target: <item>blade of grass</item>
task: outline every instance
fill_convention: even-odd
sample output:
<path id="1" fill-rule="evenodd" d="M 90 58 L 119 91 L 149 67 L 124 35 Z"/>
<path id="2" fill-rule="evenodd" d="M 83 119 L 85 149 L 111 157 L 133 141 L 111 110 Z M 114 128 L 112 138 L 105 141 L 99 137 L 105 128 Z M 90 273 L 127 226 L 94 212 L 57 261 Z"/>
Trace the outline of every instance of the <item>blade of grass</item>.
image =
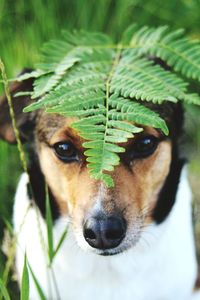
<path id="1" fill-rule="evenodd" d="M 8 292 L 7 289 L 3 283 L 1 279 L 0 280 L 0 289 L 1 293 L 5 300 L 11 300 Z"/>
<path id="2" fill-rule="evenodd" d="M 24 259 L 24 264 L 22 278 L 21 291 L 20 300 L 29 300 L 29 276 L 27 266 L 27 264 L 26 253 Z"/>
<path id="3" fill-rule="evenodd" d="M 11 235 L 13 235 L 13 229 L 11 223 L 5 218 L 3 218 L 3 220 L 5 224 L 6 227 Z"/>
<path id="4" fill-rule="evenodd" d="M 61 237 L 58 243 L 56 248 L 53 253 L 53 258 L 52 259 L 55 257 L 63 243 L 68 232 L 68 229 L 65 229 L 62 235 L 61 236 Z"/>
<path id="5" fill-rule="evenodd" d="M 38 292 L 38 293 L 40 300 L 47 300 L 47 298 L 46 298 L 44 293 L 34 273 L 29 263 L 28 266 L 28 267 L 30 271 L 32 277 L 35 285 Z"/>
<path id="6" fill-rule="evenodd" d="M 50 205 L 49 194 L 47 185 L 45 186 L 46 200 L 46 216 L 47 230 L 48 248 L 48 252 L 50 265 L 51 265 L 53 258 L 54 254 L 53 235 L 53 225 L 51 209 Z"/>

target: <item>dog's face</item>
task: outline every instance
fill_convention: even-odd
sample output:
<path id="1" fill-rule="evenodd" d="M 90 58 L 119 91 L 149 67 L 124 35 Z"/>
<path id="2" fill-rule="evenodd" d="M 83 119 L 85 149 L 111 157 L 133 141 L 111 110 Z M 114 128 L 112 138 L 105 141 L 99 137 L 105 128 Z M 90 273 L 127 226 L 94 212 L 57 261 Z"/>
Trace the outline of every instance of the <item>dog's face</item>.
<path id="1" fill-rule="evenodd" d="M 54 114 L 48 114 L 41 111 L 34 114 L 34 127 L 31 127 L 32 136 L 34 137 L 34 150 L 37 154 L 39 165 L 53 196 L 53 199 L 59 211 L 59 215 L 68 216 L 71 221 L 77 242 L 81 248 L 103 255 L 110 255 L 119 253 L 135 245 L 139 241 L 141 233 L 148 224 L 156 221 L 156 214 L 159 209 L 162 193 L 166 186 L 169 175 L 173 171 L 172 162 L 174 160 L 173 156 L 174 139 L 165 137 L 161 132 L 153 128 L 145 127 L 143 131 L 125 144 L 126 152 L 121 155 L 120 165 L 115 168 L 112 174 L 115 183 L 114 188 L 107 188 L 102 182 L 92 179 L 88 173 L 84 151 L 82 144 L 84 142 L 76 130 L 72 129 L 70 125 L 75 119 L 67 118 Z M 174 109 L 170 109 L 166 117 L 169 124 L 174 113 Z M 26 129 L 27 120 L 25 120 L 22 127 Z M 4 130 L 10 138 L 8 127 L 6 132 L 4 123 Z"/>
<path id="2" fill-rule="evenodd" d="M 106 252 L 111 253 L 122 251 L 127 248 L 133 246 L 139 238 L 142 227 L 152 221 L 151 214 L 161 189 L 169 172 L 171 157 L 171 142 L 163 137 L 161 133 L 154 129 L 150 128 L 144 128 L 144 131 L 131 140 L 126 145 L 126 151 L 121 157 L 121 163 L 114 171 L 112 175 L 114 179 L 115 184 L 114 188 L 109 189 L 101 182 L 94 180 L 89 176 L 83 149 L 82 144 L 83 140 L 79 137 L 78 133 L 69 126 L 75 120 L 63 118 L 62 116 L 41 113 L 37 120 L 36 133 L 35 132 L 36 139 L 37 151 L 42 171 L 63 215 L 69 214 L 72 222 L 77 240 L 80 246 L 86 248 L 90 248 L 95 245 L 90 240 L 90 235 L 98 234 L 95 228 L 99 224 L 92 224 L 88 225 L 84 228 L 86 223 L 100 223 L 99 227 L 104 227 L 105 235 L 107 230 L 114 234 L 120 239 L 120 231 L 123 236 L 123 238 L 119 245 L 111 250 L 106 250 Z M 99 248 L 94 247 L 99 253 L 104 252 L 108 243 L 112 246 L 112 242 L 102 241 L 102 245 L 98 244 Z M 110 221 L 110 225 L 106 224 L 108 217 Z M 113 244 L 116 244 L 114 237 L 113 238 Z"/>

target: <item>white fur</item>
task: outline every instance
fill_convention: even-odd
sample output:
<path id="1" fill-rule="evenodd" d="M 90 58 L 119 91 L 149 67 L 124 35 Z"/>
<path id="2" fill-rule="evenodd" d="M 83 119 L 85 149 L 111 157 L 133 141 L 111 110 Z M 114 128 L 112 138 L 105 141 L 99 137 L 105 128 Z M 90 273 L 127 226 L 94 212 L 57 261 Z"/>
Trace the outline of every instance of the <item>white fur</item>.
<path id="1" fill-rule="evenodd" d="M 191 194 L 187 179 L 186 169 L 182 173 L 175 204 L 168 218 L 160 225 L 151 225 L 146 229 L 137 245 L 133 248 L 121 254 L 105 257 L 81 249 L 77 244 L 70 226 L 68 234 L 53 263 L 53 271 L 55 275 L 58 293 L 56 293 L 55 285 L 52 279 L 52 273 L 48 268 L 47 251 L 42 243 L 46 243 L 46 225 L 34 206 L 28 209 L 30 202 L 27 195 L 26 185 L 28 180 L 27 175 L 23 174 L 17 189 L 14 210 L 14 225 L 15 231 L 18 235 L 18 242 L 16 258 L 16 264 L 20 279 L 22 273 L 25 251 L 29 263 L 49 300 L 55 300 L 59 299 L 66 300 L 132 300 L 200 300 L 200 294 L 194 295 L 192 292 L 197 274 L 197 264 L 196 260 L 191 215 Z M 67 218 L 61 217 L 54 226 L 54 246 L 58 243 L 60 237 L 68 224 Z M 35 300 L 39 299 L 35 286 L 31 279 L 31 289 L 30 299 Z"/>

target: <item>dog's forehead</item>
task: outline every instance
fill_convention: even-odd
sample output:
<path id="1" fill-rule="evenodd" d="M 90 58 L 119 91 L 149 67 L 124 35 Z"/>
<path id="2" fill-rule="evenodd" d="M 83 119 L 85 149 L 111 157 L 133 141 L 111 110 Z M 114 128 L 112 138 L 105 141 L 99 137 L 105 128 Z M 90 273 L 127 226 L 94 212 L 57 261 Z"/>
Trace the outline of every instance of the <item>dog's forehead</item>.
<path id="1" fill-rule="evenodd" d="M 37 117 L 36 128 L 37 139 L 42 142 L 49 142 L 56 132 L 59 139 L 59 133 L 61 138 L 63 133 L 63 140 L 65 140 L 65 137 L 73 137 L 73 139 L 78 139 L 84 141 L 80 137 L 77 131 L 72 128 L 71 124 L 77 120 L 77 118 L 67 117 L 58 114 L 46 113 L 41 110 Z M 173 103 L 160 105 L 151 104 L 147 103 L 146 106 L 151 109 L 163 118 L 166 122 L 170 130 L 170 135 L 176 135 L 176 130 L 178 135 L 181 128 L 183 114 L 181 106 Z M 149 133 L 149 128 L 146 132 Z M 152 129 L 150 127 L 150 132 Z"/>
<path id="2" fill-rule="evenodd" d="M 66 138 L 68 138 L 74 140 L 81 140 L 80 136 L 79 136 L 77 131 L 71 127 L 71 124 L 77 120 L 77 118 L 73 117 L 67 117 L 57 114 L 53 114 L 42 112 L 38 115 L 38 116 L 36 128 L 36 133 L 37 139 L 41 142 L 51 143 L 52 144 L 62 140 L 66 140 Z"/>

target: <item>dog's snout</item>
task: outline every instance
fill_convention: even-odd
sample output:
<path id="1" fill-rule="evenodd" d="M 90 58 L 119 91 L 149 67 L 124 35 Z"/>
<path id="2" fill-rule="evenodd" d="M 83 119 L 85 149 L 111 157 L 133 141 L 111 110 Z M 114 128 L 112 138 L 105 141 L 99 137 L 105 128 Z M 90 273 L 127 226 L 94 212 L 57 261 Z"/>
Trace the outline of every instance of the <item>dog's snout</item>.
<path id="1" fill-rule="evenodd" d="M 83 232 L 85 240 L 86 240 L 91 247 L 104 250 L 105 249 L 109 249 L 117 247 L 120 244 L 126 233 L 126 223 L 124 219 L 124 218 L 117 216 L 111 216 L 107 217 L 103 216 L 97 216 L 95 217 L 91 217 L 87 219 L 84 225 Z"/>

